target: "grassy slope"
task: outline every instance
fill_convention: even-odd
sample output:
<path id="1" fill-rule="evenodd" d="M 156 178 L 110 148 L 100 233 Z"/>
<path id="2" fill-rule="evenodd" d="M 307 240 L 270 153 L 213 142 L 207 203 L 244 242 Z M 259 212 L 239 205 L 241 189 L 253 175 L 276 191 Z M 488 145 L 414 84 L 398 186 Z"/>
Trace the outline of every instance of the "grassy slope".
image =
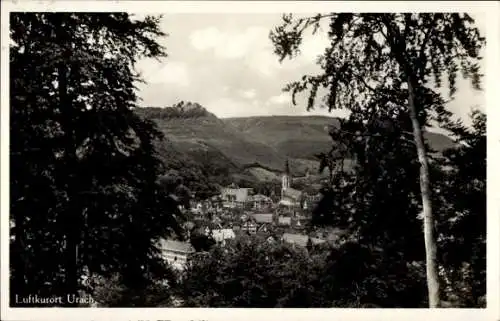
<path id="1" fill-rule="evenodd" d="M 209 163 L 213 166 L 228 168 L 234 174 L 244 174 L 252 176 L 260 180 L 277 180 L 287 158 L 290 159 L 291 170 L 298 175 L 303 175 L 308 169 L 310 174 L 316 174 L 318 164 L 314 159 L 314 154 L 328 149 L 332 146 L 327 131 L 328 126 L 339 124 L 336 118 L 320 116 L 278 116 L 219 119 L 212 114 L 207 113 L 193 117 L 153 117 L 159 128 L 165 135 L 168 140 L 159 148 L 163 159 L 173 159 L 177 162 L 184 162 Z M 430 133 L 428 137 L 433 147 L 440 150 L 451 145 L 451 141 L 446 136 Z"/>
<path id="2" fill-rule="evenodd" d="M 228 118 L 223 120 L 232 126 L 240 130 L 250 139 L 257 141 L 262 142 L 274 147 L 278 152 L 289 157 L 311 159 L 313 154 L 329 149 L 331 145 L 330 139 L 327 133 L 328 126 L 338 126 L 339 123 L 337 118 L 322 116 L 261 116 L 259 117 L 233 118 Z M 427 132 L 426 138 L 434 149 L 441 151 L 446 148 L 453 146 L 452 140 L 445 136 L 440 134 Z"/>
<path id="3" fill-rule="evenodd" d="M 189 154 L 198 153 L 201 151 L 219 151 L 228 161 L 237 166 L 241 166 L 253 163 L 259 163 L 270 168 L 277 169 L 283 166 L 285 158 L 279 154 L 272 148 L 262 143 L 246 140 L 245 136 L 236 130 L 228 126 L 219 119 L 212 117 L 200 117 L 202 118 L 184 119 L 178 119 L 157 121 L 158 126 L 179 150 Z"/>
<path id="4" fill-rule="evenodd" d="M 242 132 L 207 112 L 193 112 L 185 111 L 186 116 L 178 117 L 165 117 L 158 112 L 159 108 L 142 108 L 137 111 L 142 116 L 154 120 L 158 127 L 165 135 L 165 141 L 159 148 L 160 154 L 166 163 L 184 161 L 188 158 L 198 163 L 228 168 L 234 173 L 242 174 L 244 168 L 252 164 L 256 164 L 272 171 L 278 171 L 283 168 L 286 158 L 271 147 L 263 143 L 253 140 L 248 140 Z"/>
<path id="5" fill-rule="evenodd" d="M 248 139 L 261 142 L 273 147 L 282 155 L 294 158 L 307 159 L 314 159 L 314 154 L 323 151 L 328 150 L 331 146 L 331 142 L 327 130 L 328 126 L 338 125 L 338 120 L 332 117 L 314 116 L 271 116 L 267 117 L 232 118 L 224 119 L 224 121 L 242 132 Z"/>

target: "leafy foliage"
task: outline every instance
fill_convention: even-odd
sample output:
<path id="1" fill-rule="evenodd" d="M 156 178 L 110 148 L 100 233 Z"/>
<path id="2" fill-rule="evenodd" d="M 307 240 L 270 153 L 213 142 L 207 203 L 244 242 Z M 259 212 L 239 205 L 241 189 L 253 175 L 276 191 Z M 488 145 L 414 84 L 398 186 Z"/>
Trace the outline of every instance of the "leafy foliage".
<path id="1" fill-rule="evenodd" d="M 135 20 L 125 13 L 12 13 L 10 34 L 13 44 L 10 49 L 11 95 L 11 294 L 63 295 L 75 293 L 84 286 L 79 281 L 80 275 L 121 275 L 126 288 L 139 291 L 156 277 L 163 277 L 165 266 L 154 243 L 157 238 L 179 229 L 176 222 L 180 214 L 175 201 L 163 193 L 156 181 L 163 168 L 152 143 L 163 136 L 150 121 L 141 120 L 133 111 L 137 100 L 133 83 L 140 80 L 133 67 L 139 57 L 165 57 L 164 49 L 154 39 L 164 35 L 158 28 L 158 18 L 148 17 L 143 20 Z"/>
<path id="2" fill-rule="evenodd" d="M 239 239 L 225 246 L 214 246 L 210 252 L 197 255 L 189 264 L 180 284 L 179 292 L 186 307 L 257 307 L 261 308 L 282 307 L 300 308 L 311 307 L 418 307 L 424 304 L 425 286 L 423 282 L 423 267 L 417 264 L 413 265 L 394 266 L 392 261 L 381 251 L 377 251 L 353 242 L 348 242 L 337 248 L 308 246 L 304 248 L 277 241 L 270 242 L 256 236 L 250 236 Z"/>
<path id="3" fill-rule="evenodd" d="M 420 229 L 418 198 L 418 186 L 408 184 L 407 176 L 418 171 L 413 149 L 400 135 L 376 134 L 383 132 L 383 128 L 370 132 L 370 145 L 365 145 L 366 139 L 358 140 L 358 136 L 347 130 L 353 126 L 346 123 L 333 135 L 337 140 L 344 139 L 349 150 L 356 155 L 359 150 L 364 160 L 354 168 L 354 172 L 336 172 L 331 185 L 324 188 L 322 198 L 313 212 L 313 225 L 333 225 L 347 229 L 348 239 L 354 239 L 362 245 L 384 249 L 384 259 L 390 260 L 392 268 L 404 270 L 409 263 L 416 274 L 412 281 L 423 283 L 424 274 L 417 272 L 423 263 L 422 237 Z M 444 285 L 444 297 L 452 306 L 475 307 L 484 306 L 486 274 L 486 146 L 485 115 L 477 111 L 472 114 L 473 126 L 470 130 L 460 122 L 450 123 L 447 127 L 456 134 L 458 145 L 434 160 L 432 174 L 436 181 L 435 202 L 439 213 L 436 228 L 439 232 L 438 244 L 440 249 L 441 278 Z M 401 304 L 406 307 L 418 305 L 426 299 L 422 296 L 415 296 L 412 300 Z M 402 298 L 402 292 L 386 299 L 385 305 Z M 365 286 L 366 291 L 373 291 L 375 284 L 370 283 Z M 408 280 L 401 279 L 400 286 L 409 285 Z M 367 261 L 374 259 L 367 256 Z"/>
<path id="4" fill-rule="evenodd" d="M 372 307 L 395 308 L 416 308 L 425 307 L 426 303 L 425 271 L 423 264 L 416 262 L 403 262 L 399 261 L 385 249 L 365 245 L 351 241 L 332 251 L 327 259 L 322 283 L 329 284 L 325 295 L 334 299 L 331 306 L 363 308 Z"/>
<path id="5" fill-rule="evenodd" d="M 392 86 L 399 80 L 398 90 L 405 87 L 406 77 L 401 78 L 402 73 L 412 77 L 416 87 L 427 85 L 431 79 L 436 85 L 441 87 L 443 75 L 447 75 L 450 93 L 454 95 L 457 73 L 460 69 L 464 77 L 471 78 L 474 85 L 480 88 L 480 76 L 478 63 L 480 50 L 485 42 L 474 25 L 474 21 L 468 14 L 454 13 L 332 13 L 296 19 L 291 15 L 283 15 L 283 24 L 275 28 L 269 35 L 275 46 L 275 52 L 282 60 L 288 57 L 292 58 L 299 54 L 303 35 L 308 28 L 313 28 L 313 34 L 317 31 L 322 20 L 329 19 L 328 34 L 331 44 L 317 61 L 324 73 L 319 75 L 303 77 L 301 81 L 291 83 L 284 90 L 292 92 L 294 98 L 297 93 L 307 90 L 310 94 L 307 108 L 314 108 L 316 96 L 320 87 L 329 89 L 323 103 L 330 109 L 341 108 L 352 110 L 362 108 L 364 103 L 373 95 L 378 93 L 378 87 Z"/>
<path id="6" fill-rule="evenodd" d="M 410 124 L 401 121 L 402 115 L 396 115 L 392 118 L 386 118 L 386 122 L 375 122 L 367 126 L 363 124 L 361 116 L 353 113 L 350 118 L 341 123 L 340 128 L 331 132 L 331 136 L 336 142 L 336 146 L 344 146 L 343 150 L 333 146 L 331 152 L 323 155 L 334 170 L 330 184 L 323 189 L 322 198 L 313 212 L 313 225 L 333 225 L 346 230 L 345 240 L 359 245 L 343 248 L 344 255 L 364 258 L 363 265 L 375 264 L 371 269 L 365 270 L 366 278 L 362 286 L 364 294 L 345 293 L 340 297 L 359 297 L 362 303 L 363 294 L 373 299 L 368 302 L 381 306 L 404 307 L 419 307 L 425 300 L 422 289 L 425 280 L 412 263 L 421 268 L 424 257 L 423 238 L 421 230 L 421 223 L 417 218 L 419 207 L 418 201 L 419 187 L 417 182 L 410 184 L 407 176 L 418 176 L 418 166 L 412 142 L 407 139 L 406 128 Z M 347 171 L 337 164 L 347 157 L 353 157 L 356 161 L 352 170 Z M 382 104 L 378 106 L 379 114 L 376 119 L 384 119 L 388 111 Z M 410 271 L 420 278 L 407 279 L 401 276 Z M 346 276 L 346 280 L 363 280 L 357 277 Z M 385 271 L 382 278 L 379 268 Z M 372 278 L 377 279 L 375 283 L 368 281 Z M 395 283 L 397 278 L 401 278 L 399 283 Z M 332 264 L 336 264 L 332 257 Z M 380 289 L 381 293 L 375 294 Z"/>
<path id="7" fill-rule="evenodd" d="M 270 37 L 281 60 L 298 54 L 304 31 L 312 27 L 315 34 L 324 18 L 329 20 L 328 35 L 331 44 L 317 60 L 322 72 L 317 75 L 304 75 L 302 80 L 290 83 L 283 91 L 292 92 L 292 101 L 296 104 L 295 95 L 305 91 L 308 95 L 307 110 L 315 107 L 319 89 L 326 89 L 327 93 L 322 102 L 330 110 L 337 108 L 349 110 L 354 115 L 345 125 L 361 144 L 354 143 L 340 145 L 334 153 L 320 155 L 322 166 L 330 169 L 330 187 L 333 182 L 332 167 L 349 152 L 356 154 L 358 164 L 365 167 L 357 174 L 378 189 L 369 193 L 364 213 L 370 213 L 370 209 L 391 199 L 378 183 L 382 180 L 385 187 L 400 181 L 398 170 L 403 165 L 407 171 L 414 162 L 411 157 L 401 164 L 406 155 L 393 155 L 397 151 L 389 152 L 390 159 L 396 162 L 385 173 L 379 164 L 389 163 L 387 157 L 381 157 L 385 161 L 375 165 L 368 160 L 367 152 L 373 142 L 381 143 L 373 139 L 373 124 L 384 129 L 382 140 L 392 145 L 398 140 L 393 134 L 401 135 L 411 128 L 416 152 L 413 157 L 420 164 L 418 173 L 409 170 L 410 182 L 419 180 L 423 216 L 429 300 L 429 307 L 440 307 L 440 293 L 437 266 L 437 250 L 435 234 L 436 222 L 433 214 L 432 185 L 429 176 L 429 154 L 424 142 L 423 130 L 432 120 L 441 123 L 449 122 L 451 114 L 444 106 L 443 97 L 430 89 L 431 81 L 438 87 L 442 87 L 442 78 L 447 76 L 450 97 L 454 96 L 457 73 L 461 70 L 464 78 L 471 78 L 474 87 L 480 89 L 479 54 L 484 42 L 470 15 L 457 13 L 333 13 L 296 19 L 291 15 L 283 15 L 283 24 L 272 31 Z M 406 211 L 413 206 L 411 193 L 399 194 L 394 190 L 408 205 L 398 210 Z M 357 225 L 362 230 L 366 220 L 362 217 L 352 217 L 352 225 Z M 395 217 L 380 211 L 375 211 L 390 221 Z M 381 240 L 373 233 L 369 238 L 377 243 Z M 356 205 L 351 211 L 356 213 L 359 205 L 357 197 Z M 330 210 L 335 209 L 327 204 L 321 205 Z M 398 142 L 397 148 L 407 149 Z M 393 176 L 388 181 L 384 181 L 385 176 Z M 413 220 L 402 219 L 410 225 Z M 392 238 L 386 236 L 386 240 L 390 242 Z M 381 230 L 384 234 L 389 230 Z"/>
<path id="8" fill-rule="evenodd" d="M 197 256 L 188 266 L 182 281 L 181 290 L 185 306 L 196 307 L 305 307 L 321 303 L 322 297 L 313 287 L 319 287 L 318 271 L 322 260 L 314 260 L 308 256 L 304 249 L 294 248 L 286 244 L 269 243 L 265 240 L 251 236 L 243 237 L 224 247 L 216 246 L 208 253 Z"/>
<path id="9" fill-rule="evenodd" d="M 103 277 L 95 278 L 92 283 L 92 296 L 96 303 L 96 307 L 103 307 L 107 308 L 120 307 L 172 307 L 174 297 L 173 294 L 176 286 L 176 281 L 178 276 L 175 270 L 170 268 L 165 271 L 169 276 L 164 277 L 170 282 L 161 281 L 151 282 L 146 286 L 139 290 L 126 287 L 121 276 L 116 274 L 108 277 Z"/>
<path id="10" fill-rule="evenodd" d="M 471 306 L 480 307 L 485 307 L 484 297 L 486 293 L 486 115 L 476 109 L 471 114 L 472 128 L 468 128 L 460 122 L 451 123 L 447 126 L 460 144 L 456 148 L 445 151 L 445 157 L 438 164 L 444 167 L 441 174 L 439 188 L 440 192 L 436 194 L 437 201 L 441 203 L 439 228 L 442 232 L 439 242 L 443 254 L 441 259 L 446 286 L 445 291 L 448 297 L 458 305 L 467 307 Z"/>

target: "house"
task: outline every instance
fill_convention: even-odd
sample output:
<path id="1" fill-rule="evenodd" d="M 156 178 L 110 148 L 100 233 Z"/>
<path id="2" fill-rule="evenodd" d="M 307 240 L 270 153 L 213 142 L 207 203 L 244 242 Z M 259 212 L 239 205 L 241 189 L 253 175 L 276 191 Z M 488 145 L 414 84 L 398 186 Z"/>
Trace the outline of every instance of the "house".
<path id="1" fill-rule="evenodd" d="M 292 218 L 288 216 L 286 216 L 280 215 L 278 218 L 278 225 L 285 226 L 290 226 L 292 221 Z"/>
<path id="2" fill-rule="evenodd" d="M 235 238 L 235 234 L 233 230 L 231 229 L 215 229 L 213 230 L 212 231 L 212 236 L 215 241 L 220 244 L 226 244 L 226 241 Z"/>
<path id="3" fill-rule="evenodd" d="M 228 208 L 244 208 L 245 204 L 248 202 L 253 190 L 254 189 L 248 188 L 240 188 L 234 184 L 233 184 L 221 190 L 221 195 L 223 207 Z"/>
<path id="4" fill-rule="evenodd" d="M 203 214 L 212 209 L 211 205 L 209 202 L 205 201 L 199 201 L 197 202 L 191 202 L 191 212 L 195 214 Z"/>
<path id="5" fill-rule="evenodd" d="M 252 208 L 255 210 L 259 210 L 265 208 L 269 208 L 273 206 L 273 202 L 271 198 L 267 196 L 261 194 L 257 194 L 250 197 L 249 202 L 253 203 L 252 204 Z"/>
<path id="6" fill-rule="evenodd" d="M 317 238 L 311 238 L 309 236 L 301 234 L 284 233 L 282 237 L 282 241 L 295 245 L 297 245 L 302 247 L 306 247 L 308 242 L 309 238 L 311 239 L 312 244 L 316 245 L 321 244 L 326 242 L 327 241 Z"/>
<path id="7" fill-rule="evenodd" d="M 263 224 L 268 224 L 273 222 L 273 213 L 259 213 L 257 214 L 253 214 L 252 216 L 255 221 L 258 225 Z"/>
<path id="8" fill-rule="evenodd" d="M 318 192 L 319 193 L 311 194 L 312 195 L 306 194 L 305 197 L 305 201 L 307 205 L 306 206 L 310 208 L 312 207 L 321 200 L 322 196 L 322 194 Z"/>
<path id="9" fill-rule="evenodd" d="M 211 235 L 213 230 L 215 230 L 222 229 L 222 225 L 215 222 L 206 222 L 204 225 L 204 232 L 207 236 Z"/>
<path id="10" fill-rule="evenodd" d="M 298 208 L 302 207 L 302 203 L 303 194 L 301 191 L 291 188 L 286 188 L 282 190 L 282 196 L 280 201 L 279 204 L 287 207 L 294 208 Z"/>
<path id="11" fill-rule="evenodd" d="M 255 234 L 257 231 L 257 226 L 252 220 L 248 220 L 242 224 L 240 230 L 241 231 L 246 232 L 250 234 Z"/>
<path id="12" fill-rule="evenodd" d="M 160 248 L 162 252 L 162 257 L 171 265 L 176 269 L 183 270 L 191 256 L 196 252 L 190 243 L 173 240 L 161 239 L 160 242 Z"/>

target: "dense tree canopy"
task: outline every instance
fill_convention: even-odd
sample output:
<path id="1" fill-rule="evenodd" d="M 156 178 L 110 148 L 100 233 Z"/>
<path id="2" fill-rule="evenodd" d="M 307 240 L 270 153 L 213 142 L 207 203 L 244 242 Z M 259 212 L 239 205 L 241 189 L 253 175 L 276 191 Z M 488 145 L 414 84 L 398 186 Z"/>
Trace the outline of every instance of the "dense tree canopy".
<path id="1" fill-rule="evenodd" d="M 454 300 L 461 306 L 485 306 L 486 282 L 486 121 L 486 115 L 475 109 L 471 114 L 472 128 L 465 127 L 461 121 L 451 123 L 447 126 L 457 140 L 457 147 L 445 151 L 444 158 L 440 160 L 441 172 L 436 200 L 441 205 L 440 210 L 439 231 L 440 229 L 439 245 L 442 250 L 441 261 L 444 268 L 445 291 L 450 300 Z"/>
<path id="2" fill-rule="evenodd" d="M 435 222 L 428 150 L 422 133 L 431 120 L 441 122 L 447 120 L 441 96 L 433 93 L 430 86 L 441 87 L 443 77 L 447 77 L 450 96 L 455 93 L 457 73 L 461 70 L 464 77 L 472 79 L 472 83 L 476 88 L 480 88 L 479 55 L 484 42 L 470 15 L 458 13 L 332 13 L 294 19 L 293 15 L 283 15 L 283 25 L 277 27 L 270 33 L 270 37 L 281 60 L 298 55 L 305 30 L 312 28 L 314 34 L 319 28 L 322 20 L 327 19 L 330 44 L 317 60 L 322 72 L 317 75 L 306 75 L 299 81 L 290 83 L 284 90 L 291 92 L 294 105 L 296 93 L 304 92 L 308 94 L 307 109 L 314 108 L 319 89 L 327 89 L 323 102 L 328 109 L 341 108 L 349 110 L 361 116 L 364 129 L 356 131 L 357 136 L 368 143 L 367 131 L 374 120 L 385 124 L 387 118 L 381 118 L 378 109 L 381 100 L 387 100 L 382 105 L 390 108 L 383 116 L 392 118 L 394 114 L 401 115 L 409 120 L 419 166 L 419 174 L 413 178 L 419 182 L 423 220 L 426 255 L 426 265 L 430 307 L 440 307 L 440 285 L 438 274 Z"/>
<path id="3" fill-rule="evenodd" d="M 322 260 L 314 260 L 308 256 L 304 249 L 292 247 L 286 244 L 268 242 L 255 236 L 241 237 L 227 246 L 215 246 L 210 252 L 198 255 L 190 264 L 185 272 L 181 286 L 181 294 L 185 302 L 185 306 L 194 307 L 304 307 L 320 304 L 323 297 L 314 289 L 319 287 L 320 268 Z"/>
<path id="4" fill-rule="evenodd" d="M 157 238 L 175 230 L 178 213 L 176 202 L 163 193 L 156 182 L 163 169 L 153 147 L 153 141 L 162 137 L 151 122 L 140 119 L 133 111 L 137 100 L 133 83 L 140 80 L 133 67 L 138 58 L 145 57 L 164 57 L 165 52 L 155 39 L 164 35 L 158 28 L 158 18 L 147 17 L 143 20 L 137 20 L 125 13 L 12 13 L 10 19 L 12 44 L 10 49 L 11 131 L 11 294 L 63 295 L 76 293 L 82 286 L 79 280 L 82 275 L 119 273 L 128 288 L 140 290 L 154 275 L 163 275 L 164 263 L 159 258 L 155 242 Z"/>
<path id="5" fill-rule="evenodd" d="M 336 142 L 335 146 L 346 146 L 342 153 L 338 154 L 338 148 L 334 147 L 332 153 L 337 153 L 337 161 L 341 162 L 343 157 L 354 157 L 356 161 L 352 169 L 343 171 L 336 166 L 330 186 L 324 187 L 322 198 L 313 212 L 313 225 L 333 225 L 345 230 L 345 238 L 358 244 L 360 248 L 350 247 L 352 251 L 360 251 L 366 263 L 372 262 L 379 268 L 386 265 L 384 277 L 378 276 L 378 283 L 369 282 L 364 284 L 365 291 L 376 297 L 373 293 L 381 286 L 391 288 L 380 301 L 370 301 L 383 306 L 390 305 L 394 306 L 417 307 L 426 301 L 422 291 L 425 281 L 421 268 L 425 257 L 420 221 L 417 217 L 419 212 L 418 201 L 419 186 L 417 182 L 409 183 L 408 176 L 418 175 L 418 164 L 415 158 L 415 152 L 411 141 L 407 141 L 403 124 L 395 121 L 392 128 L 373 124 L 363 132 L 370 137 L 370 141 L 360 140 L 352 133 L 363 126 L 353 113 L 350 118 L 342 122 L 339 129 L 331 133 Z M 394 278 L 409 273 L 414 275 L 411 281 L 403 277 L 396 286 Z M 349 247 L 344 249 L 346 256 L 359 254 L 349 253 Z M 403 289 L 407 286 L 414 290 Z M 334 259 L 331 264 L 336 264 Z"/>
<path id="6" fill-rule="evenodd" d="M 421 307 L 427 303 L 423 299 L 425 292 L 424 271 L 422 265 L 414 264 L 394 266 L 393 261 L 382 252 L 354 242 L 348 242 L 338 247 L 308 245 L 304 247 L 284 243 L 277 238 L 271 242 L 257 236 L 240 237 L 225 246 L 214 246 L 209 252 L 198 254 L 189 264 L 179 284 L 179 296 L 183 299 L 185 307 L 257 307 L 262 308 L 280 307 L 284 308 L 327 307 L 355 308 L 370 307 Z"/>

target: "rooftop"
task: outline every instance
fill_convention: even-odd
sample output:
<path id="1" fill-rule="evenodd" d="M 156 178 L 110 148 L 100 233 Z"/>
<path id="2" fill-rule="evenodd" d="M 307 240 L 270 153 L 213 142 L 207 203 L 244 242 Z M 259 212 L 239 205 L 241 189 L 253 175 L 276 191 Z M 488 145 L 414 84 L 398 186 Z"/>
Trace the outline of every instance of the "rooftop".
<path id="1" fill-rule="evenodd" d="M 278 219 L 278 223 L 280 224 L 284 224 L 291 225 L 291 217 L 281 216 Z"/>
<path id="2" fill-rule="evenodd" d="M 220 242 L 226 239 L 230 239 L 235 238 L 235 234 L 233 230 L 231 229 L 220 229 L 216 230 L 213 230 L 212 233 L 213 237 L 215 241 Z"/>
<path id="3" fill-rule="evenodd" d="M 194 249 L 190 243 L 174 240 L 161 239 L 160 242 L 160 247 L 162 251 L 171 251 L 182 252 L 188 254 L 195 252 Z"/>
<path id="4" fill-rule="evenodd" d="M 289 200 L 286 199 L 282 200 L 279 202 L 279 204 L 287 206 L 291 206 L 295 205 Z"/>
<path id="5" fill-rule="evenodd" d="M 271 213 L 262 213 L 260 214 L 253 214 L 253 216 L 254 218 L 257 223 L 272 223 L 273 221 L 273 214 Z"/>
<path id="6" fill-rule="evenodd" d="M 305 247 L 307 244 L 309 237 L 310 236 L 300 234 L 284 233 L 282 237 L 285 242 L 299 245 Z M 318 244 L 325 243 L 325 241 L 317 238 L 311 238 L 311 242 L 316 245 Z"/>
<path id="7" fill-rule="evenodd" d="M 297 200 L 301 197 L 302 193 L 301 191 L 292 188 L 288 188 L 283 191 L 284 196 Z"/>
<path id="8" fill-rule="evenodd" d="M 251 198 L 252 201 L 269 201 L 272 200 L 268 197 L 264 195 L 260 194 L 255 194 L 257 195 L 253 195 Z"/>

